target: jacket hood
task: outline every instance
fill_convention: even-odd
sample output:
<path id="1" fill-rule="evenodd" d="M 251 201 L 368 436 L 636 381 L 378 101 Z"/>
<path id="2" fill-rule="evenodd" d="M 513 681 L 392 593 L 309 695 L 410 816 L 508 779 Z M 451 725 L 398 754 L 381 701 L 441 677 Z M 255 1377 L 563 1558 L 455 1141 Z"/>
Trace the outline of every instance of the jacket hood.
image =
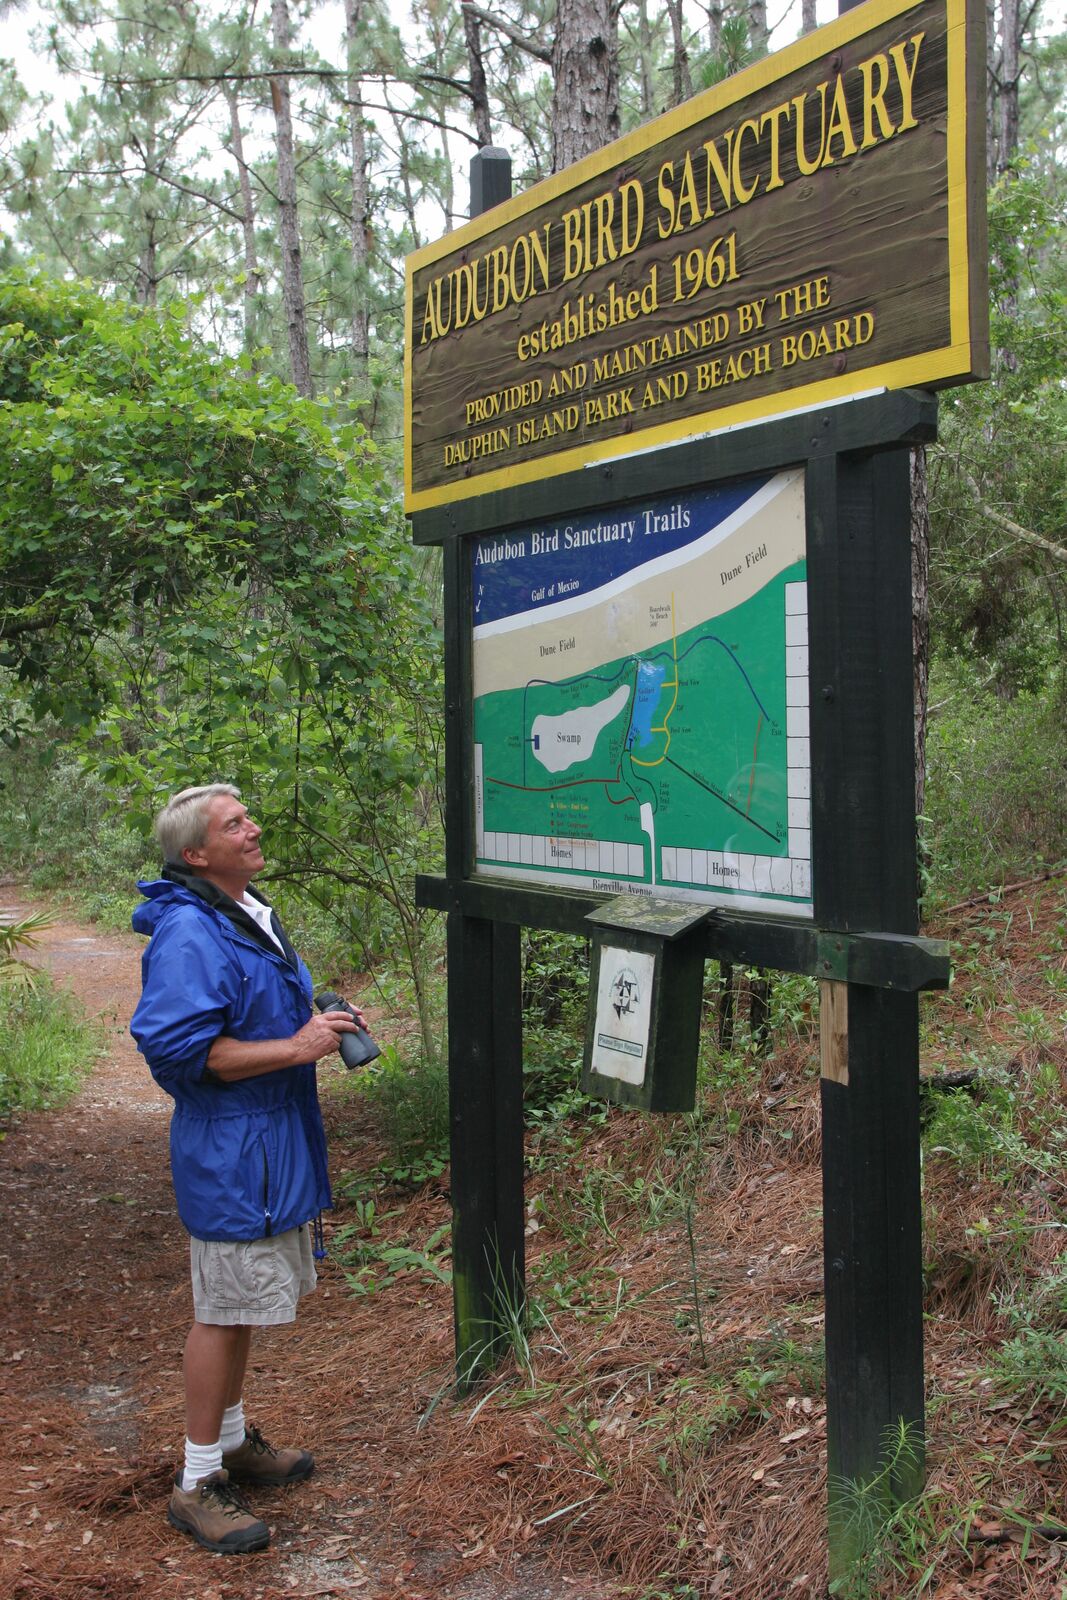
<path id="1" fill-rule="evenodd" d="M 134 931 L 151 936 L 165 911 L 176 905 L 196 903 L 197 897 L 187 889 L 163 878 L 155 880 L 138 881 L 137 888 L 146 899 L 134 909 L 131 920 Z"/>
<path id="2" fill-rule="evenodd" d="M 276 913 L 272 912 L 271 923 L 281 943 L 281 950 L 253 918 L 235 901 L 215 884 L 175 863 L 165 861 L 161 879 L 137 882 L 146 902 L 136 908 L 131 919 L 134 931 L 147 935 L 153 934 L 161 918 L 172 906 L 193 904 L 208 908 L 222 916 L 242 935 L 272 955 L 281 955 L 294 970 L 298 965 L 298 957 Z M 252 884 L 245 892 L 265 905 L 270 903 Z"/>

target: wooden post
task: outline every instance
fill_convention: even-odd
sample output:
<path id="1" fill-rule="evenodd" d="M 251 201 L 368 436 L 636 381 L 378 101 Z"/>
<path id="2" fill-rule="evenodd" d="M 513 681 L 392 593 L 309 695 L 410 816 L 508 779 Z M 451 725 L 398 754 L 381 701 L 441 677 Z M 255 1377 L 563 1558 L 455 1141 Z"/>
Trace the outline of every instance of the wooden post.
<path id="1" fill-rule="evenodd" d="M 510 1322 L 522 1316 L 524 1297 L 523 1140 L 519 941 L 518 927 L 451 913 L 447 922 L 453 1291 L 457 1378 L 464 1387 L 499 1359 Z"/>
<path id="2" fill-rule="evenodd" d="M 451 1190 L 453 1214 L 453 1293 L 457 1378 L 463 1387 L 497 1359 L 510 1322 L 522 1315 L 524 1299 L 523 1135 L 520 934 L 519 926 L 450 912 L 447 922 Z M 469 874 L 474 855 L 472 832 L 473 754 L 465 710 L 470 703 L 471 590 L 469 541 L 453 537 L 444 547 L 446 749 L 446 868 L 449 881 L 458 882 Z M 511 190 L 510 157 L 503 151 L 487 147 L 471 161 L 471 215 L 507 199 Z"/>
<path id="3" fill-rule="evenodd" d="M 470 217 L 476 216 L 509 198 L 512 192 L 511 158 L 507 151 L 498 147 L 486 146 L 479 150 L 470 162 Z"/>
<path id="4" fill-rule="evenodd" d="M 917 995 L 852 983 L 824 984 L 822 1075 L 824 1235 L 831 1577 L 843 1574 L 862 1547 L 856 1495 L 866 1490 L 886 1506 L 917 1493 L 923 1481 L 923 1368 Z M 808 466 L 808 554 L 815 919 L 819 928 L 911 935 L 916 929 L 908 449 L 853 457 L 841 455 Z"/>

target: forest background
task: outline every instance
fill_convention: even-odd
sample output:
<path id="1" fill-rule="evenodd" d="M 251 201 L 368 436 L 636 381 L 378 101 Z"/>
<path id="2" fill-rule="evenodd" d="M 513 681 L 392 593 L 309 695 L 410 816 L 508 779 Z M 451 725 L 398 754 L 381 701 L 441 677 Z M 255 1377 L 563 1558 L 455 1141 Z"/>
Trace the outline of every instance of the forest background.
<path id="1" fill-rule="evenodd" d="M 576 0 L 342 5 L 147 3 L 6 4 L 6 34 L 51 74 L 52 92 L 26 89 L 13 62 L 0 64 L 0 403 L 0 736 L 15 755 L 8 784 L 8 853 L 49 872 L 51 816 L 81 800 L 91 850 L 67 849 L 61 873 L 84 873 L 100 893 L 142 863 L 148 818 L 159 797 L 195 773 L 232 776 L 270 828 L 277 886 L 290 894 L 315 948 L 374 966 L 399 954 L 430 1055 L 439 1037 L 427 975 L 440 953 L 411 897 L 413 867 L 432 863 L 440 838 L 439 592 L 434 557 L 412 552 L 398 508 L 404 254 L 463 220 L 469 156 L 490 142 L 510 149 L 519 190 L 816 24 L 814 3 L 770 17 L 766 6 Z M 931 888 L 953 893 L 1064 855 L 1065 371 L 1064 131 L 1067 34 L 1049 6 L 1006 0 L 990 10 L 988 108 L 994 378 L 942 398 L 941 438 L 917 482 L 914 548 L 918 786 Z"/>
<path id="2" fill-rule="evenodd" d="M 440 925 L 413 904 L 413 873 L 439 864 L 442 836 L 440 592 L 436 554 L 412 549 L 399 506 L 404 254 L 464 220 L 469 156 L 488 143 L 509 149 L 519 190 L 821 22 L 809 1 L 777 18 L 762 4 L 581 0 L 335 5 L 59 1 L 29 8 L 6 1 L 2 26 L 59 75 L 51 92 L 11 60 L 0 65 L 0 865 L 41 889 L 74 892 L 94 917 L 125 923 L 137 874 L 156 870 L 148 825 L 162 796 L 194 779 L 231 778 L 269 831 L 269 890 L 321 978 L 361 970 L 412 1028 L 367 1090 L 396 1134 L 395 1177 L 407 1158 L 412 1182 L 443 1163 L 443 963 Z M 1060 882 L 1067 853 L 1067 161 L 1067 26 L 1053 4 L 990 0 L 987 83 L 992 379 L 942 396 L 939 442 L 916 460 L 913 546 L 920 866 L 927 923 L 976 895 L 993 904 L 1020 878 Z M 585 951 L 566 940 L 528 934 L 524 942 L 528 1116 L 543 1123 L 587 1114 L 574 1087 Z M 814 1029 L 814 997 L 802 982 L 708 971 L 715 1061 L 703 1079 L 720 1096 L 732 1048 L 738 1084 L 774 1043 Z M 1067 1389 L 1067 1257 L 1057 1256 L 1052 1283 L 1062 1405 Z M 33 1024 L 31 998 L 0 992 L 8 1031 Z M 3 1074 L 0 1111 L 34 1101 L 35 1087 Z M 751 1001 L 747 1024 L 733 1022 L 738 989 Z"/>

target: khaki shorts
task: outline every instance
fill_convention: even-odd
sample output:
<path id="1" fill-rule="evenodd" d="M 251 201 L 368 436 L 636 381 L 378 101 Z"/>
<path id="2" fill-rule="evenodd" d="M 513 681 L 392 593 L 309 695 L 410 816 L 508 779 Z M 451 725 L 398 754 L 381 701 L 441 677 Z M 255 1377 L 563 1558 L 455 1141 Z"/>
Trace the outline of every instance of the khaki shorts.
<path id="1" fill-rule="evenodd" d="M 246 1242 L 190 1240 L 190 1259 L 195 1319 L 206 1324 L 269 1326 L 295 1321 L 298 1298 L 314 1289 L 317 1281 L 309 1228 L 303 1225 L 276 1236 Z"/>

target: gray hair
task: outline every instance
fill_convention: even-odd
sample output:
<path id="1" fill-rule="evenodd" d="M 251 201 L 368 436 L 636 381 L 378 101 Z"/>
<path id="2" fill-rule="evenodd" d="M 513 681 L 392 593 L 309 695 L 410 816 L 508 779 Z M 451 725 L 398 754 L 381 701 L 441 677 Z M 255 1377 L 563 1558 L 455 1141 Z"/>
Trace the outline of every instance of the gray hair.
<path id="1" fill-rule="evenodd" d="M 183 849 L 201 847 L 206 836 L 209 809 L 213 800 L 222 795 L 239 798 L 239 790 L 233 785 L 225 782 L 186 788 L 171 798 L 155 818 L 154 831 L 165 862 L 181 863 Z"/>

